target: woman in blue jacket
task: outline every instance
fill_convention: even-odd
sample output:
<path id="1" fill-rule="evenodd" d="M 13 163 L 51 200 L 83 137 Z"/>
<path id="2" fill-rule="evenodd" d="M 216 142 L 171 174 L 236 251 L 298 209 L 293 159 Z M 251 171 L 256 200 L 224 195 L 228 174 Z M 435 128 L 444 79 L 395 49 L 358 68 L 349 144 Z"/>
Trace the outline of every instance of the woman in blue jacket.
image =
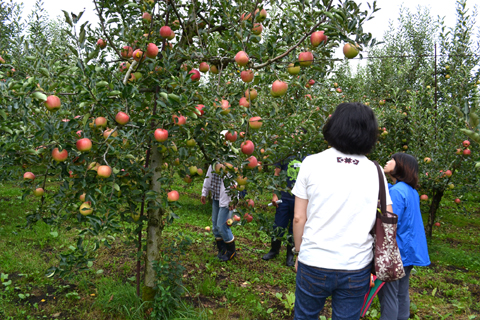
<path id="1" fill-rule="evenodd" d="M 392 181 L 393 184 L 389 184 L 389 190 L 392 202 L 393 212 L 398 215 L 397 236 L 397 241 L 406 275 L 404 278 L 393 282 L 386 283 L 378 293 L 381 307 L 381 316 L 380 320 L 407 320 L 410 315 L 409 280 L 409 276 L 413 266 L 428 266 L 430 263 L 424 227 L 420 210 L 420 206 L 419 195 L 415 189 L 418 187 L 418 165 L 417 161 L 413 156 L 403 153 L 396 153 L 388 163 L 384 166 L 384 171 Z"/>

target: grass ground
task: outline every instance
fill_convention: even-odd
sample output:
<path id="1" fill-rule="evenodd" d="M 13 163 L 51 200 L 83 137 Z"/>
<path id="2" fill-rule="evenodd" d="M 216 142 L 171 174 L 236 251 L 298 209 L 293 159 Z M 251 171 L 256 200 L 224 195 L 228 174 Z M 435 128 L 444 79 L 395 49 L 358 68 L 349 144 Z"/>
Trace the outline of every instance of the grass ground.
<path id="1" fill-rule="evenodd" d="M 75 229 L 67 231 L 68 221 L 60 228 L 52 227 L 42 222 L 35 224 L 32 229 L 25 228 L 25 217 L 37 207 L 37 199 L 31 196 L 22 201 L 22 191 L 17 184 L 4 182 L 0 186 L 0 272 L 1 276 L 0 297 L 0 319 L 144 319 L 146 309 L 136 294 L 135 283 L 135 247 L 121 234 L 113 234 L 109 236 L 113 244 L 112 249 L 100 248 L 90 270 L 75 274 L 69 279 L 48 276 L 47 269 L 59 264 L 59 253 L 64 252 L 74 245 Z M 182 207 L 176 212 L 180 218 L 164 229 L 165 246 L 175 246 L 174 239 L 183 238 L 191 240 L 191 244 L 180 259 L 184 269 L 182 276 L 184 288 L 181 310 L 174 318 L 183 319 L 292 319 L 293 300 L 295 288 L 295 274 L 292 269 L 285 266 L 285 248 L 274 261 L 265 262 L 260 257 L 269 250 L 269 236 L 265 231 L 259 230 L 261 223 L 253 222 L 233 229 L 239 251 L 236 259 L 226 264 L 216 260 L 212 234 L 204 229 L 210 225 L 210 205 L 201 206 L 199 198 L 200 187 L 198 183 L 187 187 L 180 181 L 177 190 L 183 190 L 180 201 Z M 429 248 L 432 263 L 430 267 L 416 268 L 411 278 L 411 305 L 412 317 L 418 319 L 480 319 L 480 222 L 479 193 L 469 193 L 463 199 L 462 206 L 454 206 L 448 193 L 439 212 L 440 227 L 436 227 Z M 262 214 L 272 221 L 274 214 L 273 209 L 257 203 L 255 216 Z M 379 302 L 375 300 L 366 319 L 379 319 Z M 328 302 L 320 319 L 327 319 L 332 316 Z M 261 203 L 269 202 L 265 197 Z"/>

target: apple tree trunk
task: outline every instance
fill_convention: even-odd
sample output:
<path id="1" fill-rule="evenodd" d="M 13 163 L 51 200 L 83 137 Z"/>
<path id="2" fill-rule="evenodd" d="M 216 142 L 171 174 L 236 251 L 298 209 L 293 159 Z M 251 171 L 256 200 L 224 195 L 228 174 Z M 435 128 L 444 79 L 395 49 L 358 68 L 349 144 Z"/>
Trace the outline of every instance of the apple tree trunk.
<path id="1" fill-rule="evenodd" d="M 426 233 L 428 238 L 432 237 L 433 226 L 435 222 L 436 217 L 436 213 L 439 207 L 442 198 L 444 193 L 444 189 L 434 189 L 432 200 L 429 211 L 428 222 L 426 228 Z"/>
<path id="2" fill-rule="evenodd" d="M 148 218 L 145 263 L 145 270 L 144 287 L 142 291 L 142 297 L 144 301 L 152 301 L 155 295 L 155 289 L 154 291 L 156 276 L 153 266 L 153 262 L 159 260 L 160 256 L 160 249 L 162 240 L 161 235 L 164 226 L 163 221 L 164 210 L 157 204 L 150 200 L 148 212 Z M 162 155 L 158 151 L 157 146 L 153 143 L 151 150 L 152 159 L 151 160 L 151 166 L 154 170 L 151 185 L 151 190 L 160 194 L 161 190 L 161 185 L 160 181 L 161 175 L 161 171 Z"/>

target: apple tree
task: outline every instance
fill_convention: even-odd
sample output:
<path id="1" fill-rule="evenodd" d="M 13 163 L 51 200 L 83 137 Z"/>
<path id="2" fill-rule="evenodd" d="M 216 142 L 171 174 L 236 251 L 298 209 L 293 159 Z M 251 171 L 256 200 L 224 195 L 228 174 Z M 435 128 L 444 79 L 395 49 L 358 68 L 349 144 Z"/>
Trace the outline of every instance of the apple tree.
<path id="1" fill-rule="evenodd" d="M 60 36 L 46 40 L 48 45 L 40 47 L 27 38 L 15 40 L 19 44 L 5 53 L 6 62 L 15 68 L 15 72 L 2 71 L 0 111 L 8 121 L 2 128 L 2 150 L 29 168 L 35 165 L 43 168 L 43 172 L 26 173 L 24 184 L 26 194 L 33 192 L 40 197 L 37 211 L 28 218 L 31 223 L 41 219 L 51 224 L 67 222 L 79 231 L 76 246 L 60 254 L 60 264 L 51 270 L 63 276 L 72 270 L 88 268 L 92 263 L 94 251 L 102 245 L 110 245 L 108 234 L 126 232 L 137 244 L 140 258 L 145 247 L 144 299 L 150 300 L 154 294 L 155 276 L 153 265 L 160 258 L 163 226 L 176 217 L 176 196 L 169 196 L 175 179 L 182 178 L 187 185 L 194 179 L 202 179 L 209 164 L 222 164 L 217 168 L 230 184 L 233 196 L 245 187 L 252 198 L 272 186 L 274 174 L 265 172 L 265 167 L 298 152 L 308 153 L 317 152 L 326 146 L 318 131 L 338 99 L 324 86 L 330 81 L 325 78 L 333 68 L 332 56 L 336 47 L 347 44 L 346 56 L 353 57 L 360 49 L 374 44 L 371 34 L 363 32 L 362 24 L 377 10 L 375 2 L 367 9 L 351 0 L 334 5 L 332 0 L 295 2 L 201 1 L 126 1 L 94 0 L 99 26 L 94 26 L 82 19 L 82 14 L 65 14 L 65 23 L 56 25 Z M 57 187 L 48 184 L 48 176 L 61 180 Z M 13 120 L 20 123 L 20 130 L 12 130 Z M 229 131 L 228 141 L 220 132 Z M 142 240 L 142 230 L 146 230 L 147 238 Z"/>
<path id="2" fill-rule="evenodd" d="M 372 157 L 385 163 L 394 152 L 408 152 L 418 159 L 420 167 L 420 192 L 426 194 L 429 198 L 422 207 L 428 211 L 427 235 L 431 236 L 438 208 L 446 190 L 450 190 L 460 198 L 463 191 L 475 185 L 478 180 L 471 158 L 478 154 L 476 147 L 466 140 L 465 131 L 467 126 L 471 129 L 478 127 L 478 118 L 475 113 L 477 92 L 476 83 L 479 76 L 473 71 L 478 62 L 478 48 L 472 43 L 473 17 L 469 16 L 465 1 L 457 1 L 457 25 L 451 29 L 443 27 L 443 22 L 432 23 L 433 19 L 426 8 L 414 14 L 405 11 L 401 12 L 398 29 L 387 32 L 384 45 L 371 49 L 372 57 L 366 67 L 360 69 L 354 77 L 344 77 L 345 72 L 337 72 L 336 82 L 345 86 L 344 91 L 348 99 L 360 99 L 371 105 L 376 111 L 380 124 L 379 132 L 380 138 L 376 149 Z M 435 42 L 437 38 L 441 40 L 438 45 L 438 60 L 435 59 Z M 348 65 L 341 68 L 348 69 Z"/>

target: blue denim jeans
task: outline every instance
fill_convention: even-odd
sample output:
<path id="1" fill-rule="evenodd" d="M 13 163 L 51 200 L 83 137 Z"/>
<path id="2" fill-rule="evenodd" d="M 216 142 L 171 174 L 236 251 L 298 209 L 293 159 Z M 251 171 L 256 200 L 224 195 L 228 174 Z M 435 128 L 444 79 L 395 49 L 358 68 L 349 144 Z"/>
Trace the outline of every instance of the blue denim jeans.
<path id="1" fill-rule="evenodd" d="M 365 296 L 369 289 L 371 269 L 371 265 L 359 270 L 335 270 L 312 267 L 298 262 L 298 269 L 296 278 L 295 307 L 295 320 L 318 320 L 319 314 L 323 308 L 327 297 L 332 296 L 332 320 L 358 320 Z"/>
<path id="2" fill-rule="evenodd" d="M 279 204 L 276 210 L 274 226 L 275 232 L 275 237 L 282 238 L 286 229 L 288 228 L 288 234 L 293 236 L 293 227 L 294 209 L 295 199 L 287 199 L 289 198 L 283 199 L 282 197 L 282 203 Z M 281 227 L 280 229 L 277 227 Z"/>
<path id="3" fill-rule="evenodd" d="M 214 236 L 218 239 L 222 238 L 226 242 L 231 242 L 234 238 L 230 228 L 226 222 L 232 214 L 227 207 L 219 207 L 219 200 L 212 200 L 212 218 L 213 232 Z"/>

